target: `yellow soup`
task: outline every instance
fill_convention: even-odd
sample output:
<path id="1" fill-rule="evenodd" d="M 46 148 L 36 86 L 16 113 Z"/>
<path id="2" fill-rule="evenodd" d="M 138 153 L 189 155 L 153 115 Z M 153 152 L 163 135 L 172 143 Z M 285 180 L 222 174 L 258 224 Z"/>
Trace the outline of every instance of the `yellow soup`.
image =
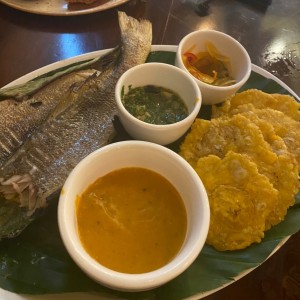
<path id="1" fill-rule="evenodd" d="M 183 201 L 177 191 L 170 182 L 160 175 L 152 171 L 142 168 L 124 168 L 112 172 L 98 179 L 92 184 L 87 189 L 77 200 L 77 223 L 79 235 L 83 246 L 90 255 L 101 264 L 115 271 L 134 274 L 152 271 L 165 265 L 178 253 L 184 241 L 187 229 L 187 215 Z"/>

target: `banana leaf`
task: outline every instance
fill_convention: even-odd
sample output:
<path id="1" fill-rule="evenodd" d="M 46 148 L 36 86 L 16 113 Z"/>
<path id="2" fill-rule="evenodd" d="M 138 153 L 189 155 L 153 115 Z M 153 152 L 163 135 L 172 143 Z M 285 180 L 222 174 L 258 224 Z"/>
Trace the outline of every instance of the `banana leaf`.
<path id="1" fill-rule="evenodd" d="M 7 87 L 0 89 L 0 100 L 11 99 L 15 99 L 17 100 L 27 96 L 29 96 L 51 82 L 58 78 L 62 76 L 78 70 L 83 70 L 88 68 L 92 68 L 96 69 L 100 71 L 104 67 L 109 64 L 116 53 L 120 51 L 120 47 L 116 47 L 110 51 L 105 55 L 82 61 L 76 62 L 66 66 L 56 69 L 45 74 L 39 76 L 25 83 L 15 85 L 11 87 Z"/>
<path id="2" fill-rule="evenodd" d="M 298 192 L 295 205 L 289 209 L 284 221 L 267 231 L 262 242 L 251 246 L 243 250 L 228 252 L 219 252 L 206 244 L 193 264 L 182 274 L 170 282 L 161 287 L 150 291 L 137 293 L 126 293 L 114 291 L 97 284 L 86 276 L 74 263 L 66 251 L 60 237 L 57 222 L 57 196 L 42 217 L 34 222 L 18 237 L 0 242 L 0 288 L 19 294 L 51 294 L 75 292 L 96 292 L 105 297 L 114 297 L 118 299 L 159 299 L 172 300 L 181 299 L 206 292 L 232 282 L 240 274 L 258 266 L 265 261 L 279 244 L 300 229 L 300 195 Z M 285 89 L 274 81 L 253 72 L 243 89 L 255 88 L 272 93 L 288 93 Z M 151 52 L 147 60 L 174 64 L 175 52 Z M 199 117 L 210 118 L 210 106 L 202 106 Z M 121 125 L 117 124 L 119 132 L 118 140 L 128 139 Z M 175 152 L 178 148 L 179 141 L 170 146 Z M 42 78 L 48 78 L 46 73 Z M 49 75 L 53 77 L 53 72 Z"/>
<path id="3" fill-rule="evenodd" d="M 90 60 L 86 61 L 72 64 L 71 66 L 65 67 L 59 69 L 54 72 L 47 73 L 47 76 L 43 75 L 36 78 L 26 83 L 11 87 L 3 88 L 0 91 L 0 100 L 4 100 L 8 98 L 19 98 L 27 96 L 41 88 L 57 78 L 61 76 L 69 73 L 76 70 L 82 69 L 88 66 L 93 63 L 96 59 L 92 61 Z"/>

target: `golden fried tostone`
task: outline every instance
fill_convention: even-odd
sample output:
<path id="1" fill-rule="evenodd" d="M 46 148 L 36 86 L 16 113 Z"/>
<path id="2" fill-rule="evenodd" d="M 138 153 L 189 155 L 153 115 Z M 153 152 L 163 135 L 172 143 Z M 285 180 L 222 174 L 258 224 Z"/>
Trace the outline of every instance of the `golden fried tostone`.
<path id="1" fill-rule="evenodd" d="M 289 207 L 294 204 L 294 198 L 299 188 L 298 175 L 300 168 L 300 130 L 299 124 L 300 114 L 299 110 L 300 106 L 290 95 L 269 94 L 253 89 L 235 95 L 227 99 L 222 106 L 212 106 L 212 117 L 217 118 L 210 121 L 196 120 L 180 148 L 180 154 L 195 168 L 207 187 L 213 216 L 211 228 L 209 232 L 208 243 L 220 250 L 228 250 L 241 249 L 255 242 L 259 242 L 263 236 L 263 232 L 283 220 Z M 246 168 L 249 174 L 261 175 L 265 180 L 259 179 L 257 184 L 249 178 L 248 186 L 238 185 L 235 176 L 229 174 L 229 172 L 240 174 L 244 171 L 234 171 L 228 167 L 235 161 L 231 151 L 241 153 L 242 157 L 238 162 L 245 167 L 246 161 L 252 165 L 251 170 Z M 270 200 L 266 205 L 270 210 L 266 209 L 264 216 L 257 214 L 256 204 L 249 200 L 254 195 L 258 193 L 258 198 L 260 192 L 273 194 L 268 196 Z M 253 189 L 249 196 L 248 188 L 254 182 Z M 257 172 L 253 170 L 253 165 L 257 167 Z M 235 178 L 234 184 L 229 182 L 233 178 Z M 219 179 L 220 168 L 223 174 Z"/>
<path id="2" fill-rule="evenodd" d="M 212 116 L 217 117 L 226 114 L 240 105 L 251 103 L 254 107 L 262 109 L 263 108 L 271 108 L 282 112 L 294 119 L 294 120 L 299 121 L 300 119 L 300 104 L 292 97 L 288 95 L 274 94 L 268 94 L 256 89 L 251 89 L 238 93 L 227 99 L 222 106 L 213 106 L 212 111 Z"/>
<path id="3" fill-rule="evenodd" d="M 298 165 L 298 169 L 300 172 L 300 123 L 296 121 L 280 111 L 268 108 L 260 109 L 255 108 L 252 103 L 241 105 L 230 111 L 227 115 L 241 114 L 257 124 L 257 118 L 266 122 L 272 127 L 275 134 L 282 138 L 283 141 L 287 147 L 287 150 L 294 155 L 297 161 Z M 263 133 L 264 135 L 264 130 L 259 126 Z M 283 149 L 280 145 L 279 149 Z"/>
<path id="4" fill-rule="evenodd" d="M 208 121 L 199 119 L 195 121 L 190 132 L 186 137 L 180 148 L 180 153 L 191 165 L 195 167 L 199 158 L 212 154 L 223 159 L 228 151 L 232 151 L 246 155 L 250 161 L 254 162 L 257 166 L 259 173 L 266 176 L 274 188 L 278 190 L 278 200 L 272 204 L 274 209 L 266 221 L 266 228 L 268 229 L 273 225 L 277 224 L 283 220 L 289 207 L 294 204 L 294 198 L 298 188 L 298 166 L 293 155 L 286 151 L 285 146 L 281 153 L 277 147 L 276 152 L 272 151 L 275 143 L 282 144 L 278 136 L 269 132 L 268 137 L 268 143 L 265 139 L 259 127 L 254 122 L 243 116 L 238 114 L 228 118 L 219 118 Z M 264 130 L 269 127 L 267 125 Z"/>
<path id="5" fill-rule="evenodd" d="M 193 166 L 196 164 L 199 158 L 212 154 L 222 158 L 229 150 L 239 153 L 247 154 L 249 158 L 260 163 L 261 167 L 265 165 L 268 166 L 276 162 L 277 156 L 272 150 L 269 144 L 265 140 L 259 128 L 248 119 L 240 115 L 235 115 L 230 118 L 223 118 L 213 119 L 210 121 L 200 119 L 196 119 L 191 128 L 191 130 L 180 147 L 180 154 Z"/>
<path id="6" fill-rule="evenodd" d="M 259 243 L 264 236 L 265 225 L 265 221 L 273 208 L 273 204 L 277 202 L 277 190 L 273 188 L 267 177 L 259 173 L 256 164 L 249 161 L 248 156 L 229 151 L 223 159 L 213 155 L 210 155 L 199 159 L 195 169 L 202 180 L 208 194 L 210 204 L 211 216 L 211 220 L 207 243 L 221 251 L 242 249 L 254 243 Z"/>

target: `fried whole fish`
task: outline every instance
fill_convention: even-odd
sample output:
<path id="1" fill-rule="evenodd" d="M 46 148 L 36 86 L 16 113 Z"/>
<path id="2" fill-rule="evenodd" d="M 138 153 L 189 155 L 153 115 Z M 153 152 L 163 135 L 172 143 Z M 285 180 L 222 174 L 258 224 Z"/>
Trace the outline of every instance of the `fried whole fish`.
<path id="1" fill-rule="evenodd" d="M 59 77 L 45 86 L 41 86 L 40 81 L 47 83 L 54 76 L 54 80 L 57 75 L 49 76 L 49 79 L 36 80 L 14 88 L 5 88 L 0 90 L 0 97 L 5 100 L 0 101 L 0 109 L 1 113 L 0 122 L 0 168 L 7 161 L 24 142 L 30 134 L 38 128 L 62 99 L 67 96 L 71 89 L 75 89 L 82 84 L 85 80 L 96 72 L 102 71 L 110 62 L 117 57 L 119 49 L 116 48 L 107 54 L 98 59 L 94 59 L 92 64 L 85 62 L 81 64 L 83 69 L 75 70 L 72 66 Z M 57 72 L 58 75 L 63 72 Z M 6 96 L 9 98 L 4 98 Z"/>
<path id="2" fill-rule="evenodd" d="M 127 16 L 124 12 L 119 12 L 119 22 L 121 34 L 120 56 L 111 64 L 104 69 L 100 74 L 96 73 L 74 89 L 57 105 L 48 118 L 26 141 L 0 170 L 0 192 L 1 196 L 0 205 L 0 239 L 18 235 L 36 216 L 41 209 L 47 206 L 47 198 L 62 186 L 69 173 L 80 160 L 95 150 L 107 144 L 115 134 L 113 119 L 117 112 L 114 97 L 114 88 L 119 77 L 128 69 L 138 64 L 144 63 L 151 49 L 152 31 L 151 23 L 146 20 L 139 21 Z"/>

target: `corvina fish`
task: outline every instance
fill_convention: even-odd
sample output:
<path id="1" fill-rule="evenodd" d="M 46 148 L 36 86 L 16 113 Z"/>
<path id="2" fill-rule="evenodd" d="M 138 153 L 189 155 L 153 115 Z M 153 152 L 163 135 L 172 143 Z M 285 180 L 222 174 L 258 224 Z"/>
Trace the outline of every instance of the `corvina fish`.
<path id="1" fill-rule="evenodd" d="M 99 74 L 94 74 L 74 89 L 57 105 L 48 118 L 26 141 L 0 170 L 0 239 L 18 235 L 38 214 L 41 209 L 47 206 L 47 199 L 62 186 L 69 173 L 80 160 L 95 150 L 107 144 L 115 134 L 113 119 L 117 112 L 114 96 L 114 88 L 119 77 L 128 69 L 138 64 L 144 63 L 151 49 L 152 31 L 151 23 L 146 20 L 139 21 L 127 16 L 124 12 L 119 12 L 119 21 L 121 32 L 120 56 Z"/>
<path id="2" fill-rule="evenodd" d="M 8 160 L 23 143 L 32 132 L 34 132 L 47 117 L 60 101 L 69 93 L 70 89 L 74 89 L 85 81 L 90 76 L 96 72 L 102 70 L 118 53 L 117 49 L 98 59 L 95 63 L 91 64 L 87 62 L 80 64 L 84 69 L 74 71 L 69 74 L 64 75 L 36 91 L 36 86 L 41 84 L 40 81 L 45 82 L 47 79 L 36 80 L 15 88 L 5 88 L 0 90 L 0 95 L 2 99 L 6 95 L 11 96 L 0 101 L 0 109 L 1 113 L 0 122 L 0 168 Z M 74 68 L 70 67 L 71 71 Z"/>

